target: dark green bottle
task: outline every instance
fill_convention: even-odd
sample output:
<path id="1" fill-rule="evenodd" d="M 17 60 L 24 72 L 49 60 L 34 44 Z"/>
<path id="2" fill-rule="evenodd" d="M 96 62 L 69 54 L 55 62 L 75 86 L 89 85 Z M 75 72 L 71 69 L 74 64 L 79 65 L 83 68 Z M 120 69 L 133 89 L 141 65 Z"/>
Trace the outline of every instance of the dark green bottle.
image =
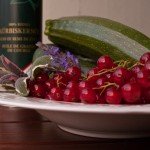
<path id="1" fill-rule="evenodd" d="M 42 25 L 42 0 L 0 0 L 0 55 L 2 54 L 4 55 L 16 64 L 22 69 L 29 65 L 31 63 L 33 54 L 36 48 L 35 44 L 39 41 L 41 41 Z"/>

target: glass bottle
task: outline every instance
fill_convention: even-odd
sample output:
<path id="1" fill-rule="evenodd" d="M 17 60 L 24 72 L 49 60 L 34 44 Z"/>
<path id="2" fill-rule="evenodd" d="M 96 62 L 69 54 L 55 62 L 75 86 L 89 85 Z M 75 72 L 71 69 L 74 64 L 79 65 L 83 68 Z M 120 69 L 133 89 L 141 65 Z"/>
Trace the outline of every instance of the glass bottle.
<path id="1" fill-rule="evenodd" d="M 36 42 L 41 41 L 42 25 L 42 0 L 0 0 L 0 55 L 4 55 L 13 62 L 23 69 L 29 65 L 31 63 L 33 54 L 36 48 L 36 45 L 35 47 Z"/>

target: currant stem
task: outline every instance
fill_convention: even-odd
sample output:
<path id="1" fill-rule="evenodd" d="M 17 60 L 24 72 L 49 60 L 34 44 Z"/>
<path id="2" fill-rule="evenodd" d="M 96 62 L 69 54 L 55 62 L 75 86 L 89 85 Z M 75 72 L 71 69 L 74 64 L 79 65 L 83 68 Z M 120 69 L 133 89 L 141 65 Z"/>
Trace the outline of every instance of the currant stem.
<path id="1" fill-rule="evenodd" d="M 130 61 L 126 60 L 128 61 L 123 60 L 122 59 L 118 65 L 120 67 L 127 67 L 130 63 Z"/>
<path id="2" fill-rule="evenodd" d="M 58 87 L 59 87 L 59 86 L 61 82 L 58 82 L 63 78 L 58 76 L 56 77 L 58 78 L 56 82 Z"/>
<path id="3" fill-rule="evenodd" d="M 104 69 L 100 71 L 100 72 L 89 77 L 86 79 L 88 80 L 94 76 L 99 76 L 109 72 L 112 72 L 118 68 L 119 67 L 115 67 L 115 68 L 108 69 Z"/>
<path id="4" fill-rule="evenodd" d="M 61 82 L 57 83 L 58 87 L 60 86 L 58 85 L 62 85 L 67 86 L 67 85 Z"/>
<path id="5" fill-rule="evenodd" d="M 108 88 L 110 86 L 115 86 L 116 88 L 120 87 L 115 83 L 105 82 L 105 85 L 102 86 L 98 88 L 92 88 L 95 89 L 102 89 L 102 92 L 101 90 L 100 95 L 102 95 L 106 88 Z"/>
<path id="6" fill-rule="evenodd" d="M 140 62 L 136 62 L 135 64 L 128 68 L 129 69 L 131 69 L 137 65 L 143 66 L 145 65 Z"/>
<path id="7" fill-rule="evenodd" d="M 81 76 L 83 79 L 87 79 L 86 75 L 85 74 L 81 74 Z"/>

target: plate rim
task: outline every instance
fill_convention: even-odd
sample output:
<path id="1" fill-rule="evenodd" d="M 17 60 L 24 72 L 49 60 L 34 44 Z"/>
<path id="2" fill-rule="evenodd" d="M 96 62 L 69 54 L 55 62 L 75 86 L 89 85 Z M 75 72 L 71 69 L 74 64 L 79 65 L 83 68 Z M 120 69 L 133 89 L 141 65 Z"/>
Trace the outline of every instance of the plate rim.
<path id="1" fill-rule="evenodd" d="M 11 107 L 17 107 L 31 109 L 39 110 L 54 111 L 68 112 L 85 113 L 95 113 L 120 114 L 150 114 L 150 104 L 134 105 L 119 105 L 101 104 L 87 104 L 79 103 L 67 102 L 59 101 L 47 100 L 36 98 L 22 97 L 18 95 L 14 94 L 4 93 L 0 93 L 0 105 Z M 12 100 L 11 96 L 15 98 L 15 99 Z M 22 100 L 19 100 L 20 99 Z"/>

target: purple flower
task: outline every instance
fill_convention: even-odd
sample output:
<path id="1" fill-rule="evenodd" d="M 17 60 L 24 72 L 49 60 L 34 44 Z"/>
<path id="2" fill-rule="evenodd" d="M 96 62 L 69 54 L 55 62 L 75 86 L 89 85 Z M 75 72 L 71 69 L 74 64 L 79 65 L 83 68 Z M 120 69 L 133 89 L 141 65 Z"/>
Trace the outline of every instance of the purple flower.
<path id="1" fill-rule="evenodd" d="M 59 47 L 58 47 L 51 45 L 51 47 L 50 45 L 46 51 L 44 51 L 45 55 L 49 55 L 53 56 L 57 55 L 60 51 Z"/>
<path id="2" fill-rule="evenodd" d="M 62 49 L 59 47 L 55 45 L 47 45 L 43 44 L 40 42 L 39 41 L 36 45 L 41 49 L 43 50 L 45 55 L 51 55 L 53 59 L 51 65 L 56 68 L 60 70 L 65 70 L 70 67 L 75 66 L 79 66 L 79 63 L 77 58 L 72 54 L 68 51 L 66 53 L 61 51 Z"/>

